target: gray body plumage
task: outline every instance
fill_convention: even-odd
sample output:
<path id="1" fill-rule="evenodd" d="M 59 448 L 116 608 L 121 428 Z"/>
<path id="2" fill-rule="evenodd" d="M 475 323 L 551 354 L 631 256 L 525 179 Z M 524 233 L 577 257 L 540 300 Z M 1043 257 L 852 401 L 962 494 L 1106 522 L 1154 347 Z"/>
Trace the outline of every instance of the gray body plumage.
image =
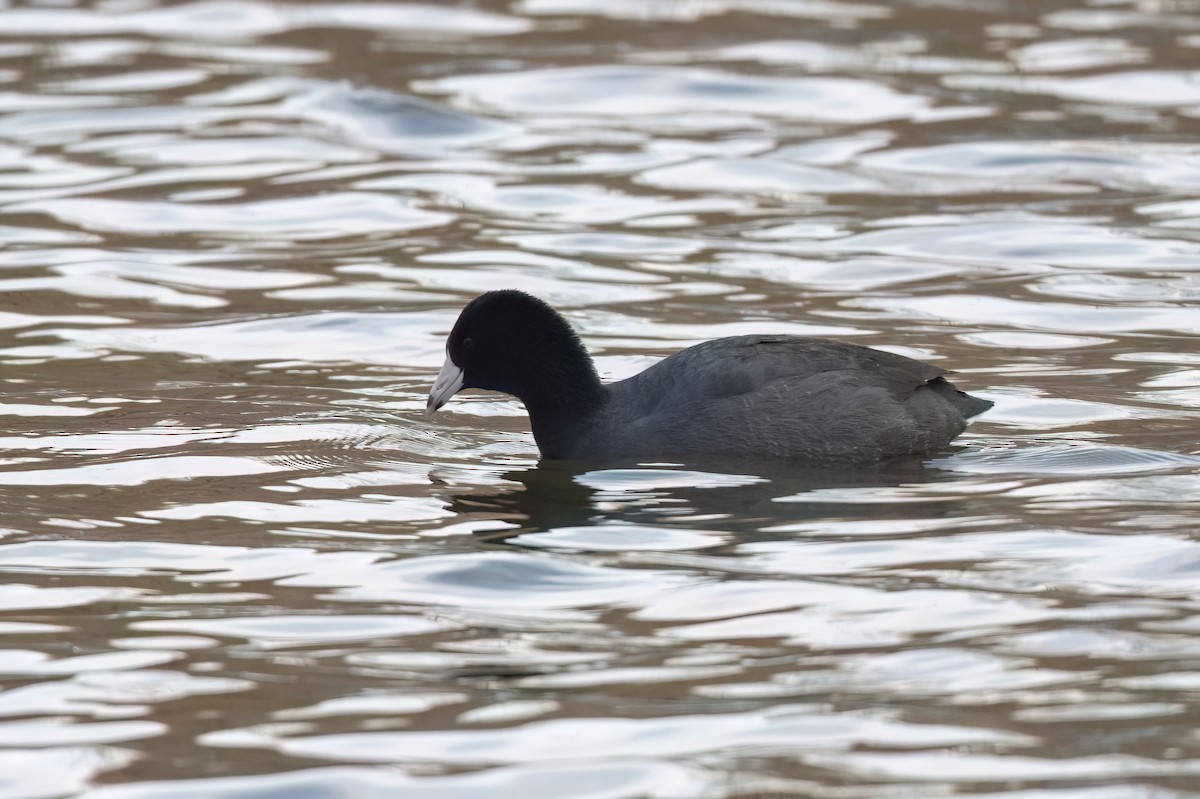
<path id="1" fill-rule="evenodd" d="M 637 375 L 605 386 L 596 402 L 568 422 L 558 417 L 550 430 L 531 412 L 535 436 L 544 455 L 559 458 L 631 458 L 697 454 L 781 458 L 814 463 L 830 462 L 859 463 L 939 451 L 965 429 L 966 419 L 992 407 L 990 402 L 962 393 L 944 379 L 945 370 L 910 358 L 839 341 L 805 337 L 752 335 L 712 340 L 674 354 Z"/>

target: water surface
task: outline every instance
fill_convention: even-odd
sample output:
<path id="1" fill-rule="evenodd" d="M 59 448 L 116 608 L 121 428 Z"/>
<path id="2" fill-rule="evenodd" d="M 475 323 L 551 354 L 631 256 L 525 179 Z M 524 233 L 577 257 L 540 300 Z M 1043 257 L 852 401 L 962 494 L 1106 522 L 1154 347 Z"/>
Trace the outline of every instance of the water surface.
<path id="1" fill-rule="evenodd" d="M 0 6 L 0 440 L 0 799 L 303 798 L 656 799 L 969 795 L 994 799 L 1181 799 L 1200 796 L 1200 542 L 1196 541 L 1200 418 L 1200 7 L 1194 2 L 586 0 L 420 3 L 140 2 Z M 679 348 L 714 336 L 758 332 L 835 336 L 948 365 L 961 385 L 997 403 L 951 450 L 928 459 L 849 471 L 742 462 L 540 464 L 520 404 L 498 395 L 465 395 L 431 417 L 423 406 L 457 310 L 480 291 L 508 286 L 535 292 L 566 312 L 609 377 L 626 376 Z"/>

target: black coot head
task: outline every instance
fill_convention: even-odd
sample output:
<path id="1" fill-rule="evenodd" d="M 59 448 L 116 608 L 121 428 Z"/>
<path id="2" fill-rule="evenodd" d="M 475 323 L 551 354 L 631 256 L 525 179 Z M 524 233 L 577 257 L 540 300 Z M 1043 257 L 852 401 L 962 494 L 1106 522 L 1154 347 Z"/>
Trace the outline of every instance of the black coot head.
<path id="1" fill-rule="evenodd" d="M 428 408 L 435 410 L 462 388 L 476 388 L 499 391 L 525 399 L 561 372 L 560 353 L 577 351 L 587 357 L 578 338 L 567 322 L 545 302 L 517 290 L 491 291 L 476 298 L 463 309 L 447 340 L 447 359 L 429 397 Z"/>

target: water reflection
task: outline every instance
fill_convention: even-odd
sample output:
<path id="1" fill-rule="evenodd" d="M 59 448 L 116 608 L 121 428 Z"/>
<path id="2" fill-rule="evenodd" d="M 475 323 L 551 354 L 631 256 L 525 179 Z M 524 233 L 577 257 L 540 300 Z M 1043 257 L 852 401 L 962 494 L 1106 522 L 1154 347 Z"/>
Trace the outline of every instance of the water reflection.
<path id="1" fill-rule="evenodd" d="M 800 468 L 786 462 L 719 460 L 645 466 L 625 462 L 605 469 L 597 462 L 543 461 L 534 467 L 505 472 L 502 483 L 485 491 L 474 489 L 450 497 L 449 510 L 457 515 L 481 515 L 510 523 L 511 528 L 476 533 L 488 541 L 572 551 L 705 549 L 733 541 L 748 542 L 772 531 L 762 526 L 786 516 L 790 523 L 855 517 L 863 513 L 866 501 L 872 514 L 903 519 L 912 505 L 902 499 L 887 501 L 889 487 L 916 490 L 924 483 L 955 479 L 954 473 L 930 466 L 918 459 L 903 459 L 861 468 L 838 467 Z M 953 507 L 942 507 L 943 513 L 953 514 Z M 719 530 L 697 529 L 715 525 Z"/>

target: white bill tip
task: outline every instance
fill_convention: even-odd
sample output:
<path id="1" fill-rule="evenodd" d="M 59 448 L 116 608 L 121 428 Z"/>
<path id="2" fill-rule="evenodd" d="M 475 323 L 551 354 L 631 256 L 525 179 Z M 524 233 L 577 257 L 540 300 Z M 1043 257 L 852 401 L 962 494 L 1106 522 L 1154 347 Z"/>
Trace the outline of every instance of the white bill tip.
<path id="1" fill-rule="evenodd" d="M 427 411 L 436 411 L 442 406 L 463 387 L 464 373 L 447 355 L 446 359 L 435 381 L 428 398 Z"/>

